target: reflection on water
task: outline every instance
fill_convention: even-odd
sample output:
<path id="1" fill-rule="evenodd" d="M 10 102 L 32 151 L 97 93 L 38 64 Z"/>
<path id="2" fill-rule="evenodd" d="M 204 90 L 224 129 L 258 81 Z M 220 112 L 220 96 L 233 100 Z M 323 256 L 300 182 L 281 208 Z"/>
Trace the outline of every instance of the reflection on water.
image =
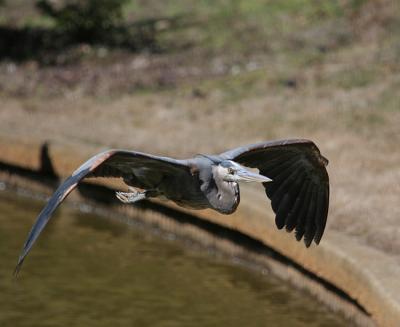
<path id="1" fill-rule="evenodd" d="M 108 326 L 281 326 L 347 326 L 346 322 L 327 311 L 311 298 L 288 287 L 272 277 L 261 275 L 223 261 L 214 260 L 205 253 L 183 248 L 182 244 L 161 239 L 103 218 L 77 212 L 65 207 L 58 211 L 57 217 L 44 232 L 26 261 L 18 280 L 14 281 L 11 275 L 24 239 L 43 203 L 22 199 L 13 199 L 12 195 L 0 192 L 0 326 Z"/>

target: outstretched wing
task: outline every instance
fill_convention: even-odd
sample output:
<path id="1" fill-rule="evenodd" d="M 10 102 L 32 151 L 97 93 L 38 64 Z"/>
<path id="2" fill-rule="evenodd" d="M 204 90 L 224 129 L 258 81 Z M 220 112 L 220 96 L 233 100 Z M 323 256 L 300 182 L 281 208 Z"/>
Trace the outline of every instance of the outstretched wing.
<path id="1" fill-rule="evenodd" d="M 154 188 L 168 175 L 178 176 L 190 173 L 190 167 L 183 161 L 176 160 L 171 158 L 154 156 L 142 153 L 122 150 L 111 150 L 98 154 L 91 158 L 82 165 L 69 177 L 59 186 L 39 215 L 30 232 L 21 252 L 15 271 L 15 275 L 19 271 L 23 262 L 33 245 L 35 241 L 50 219 L 54 211 L 73 189 L 77 186 L 80 181 L 86 177 L 122 177 L 132 185 L 149 189 Z"/>
<path id="2" fill-rule="evenodd" d="M 327 159 L 323 157 L 317 147 L 312 141 L 295 139 L 259 143 L 241 147 L 221 154 L 224 159 L 232 160 L 249 167 L 259 168 L 260 173 L 272 179 L 270 183 L 263 183 L 267 195 L 271 200 L 272 208 L 276 215 L 275 222 L 279 230 L 286 226 L 288 232 L 295 230 L 295 236 L 299 242 L 304 235 L 304 242 L 308 248 L 313 240 L 318 245 L 325 229 L 328 212 L 329 202 L 329 178 L 325 167 L 328 163 Z"/>

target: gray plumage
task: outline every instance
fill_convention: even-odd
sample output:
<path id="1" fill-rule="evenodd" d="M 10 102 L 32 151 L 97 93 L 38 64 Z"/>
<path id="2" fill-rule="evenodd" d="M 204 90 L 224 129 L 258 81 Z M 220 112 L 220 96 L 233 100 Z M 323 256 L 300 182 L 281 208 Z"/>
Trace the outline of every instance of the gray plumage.
<path id="1" fill-rule="evenodd" d="M 266 193 L 271 200 L 272 208 L 276 215 L 276 226 L 280 229 L 286 226 L 287 231 L 295 230 L 296 240 L 304 239 L 307 248 L 313 240 L 318 245 L 323 234 L 327 218 L 329 202 L 329 178 L 325 167 L 328 162 L 320 153 L 316 145 L 312 141 L 295 139 L 266 142 L 244 146 L 216 155 L 198 155 L 193 158 L 181 160 L 124 150 L 111 150 L 98 154 L 87 161 L 60 185 L 39 215 L 24 245 L 15 270 L 17 273 L 35 241 L 51 217 L 53 212 L 82 179 L 92 177 L 120 177 L 130 188 L 131 192 L 117 192 L 117 196 L 121 201 L 129 203 L 146 198 L 164 197 L 181 206 L 196 209 L 210 208 L 224 214 L 234 213 L 240 201 L 239 182 L 262 182 Z M 254 173 L 244 167 L 257 168 L 260 173 Z"/>

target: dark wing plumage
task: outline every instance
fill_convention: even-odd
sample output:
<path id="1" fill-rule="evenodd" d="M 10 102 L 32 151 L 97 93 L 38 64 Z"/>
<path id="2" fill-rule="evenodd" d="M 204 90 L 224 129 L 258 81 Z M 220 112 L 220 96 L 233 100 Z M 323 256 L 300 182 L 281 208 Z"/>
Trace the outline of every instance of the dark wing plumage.
<path id="1" fill-rule="evenodd" d="M 272 208 L 276 215 L 275 222 L 279 230 L 285 227 L 289 232 L 295 229 L 296 240 L 300 241 L 304 236 L 304 242 L 308 248 L 313 240 L 318 245 L 324 232 L 327 218 L 329 203 L 329 178 L 325 167 L 328 163 L 327 159 L 323 157 L 315 144 L 311 141 L 295 139 L 293 140 L 284 140 L 260 143 L 237 148 L 221 154 L 222 158 L 233 160 L 243 165 L 259 169 L 260 173 L 272 179 L 270 183 L 263 183 L 267 195 L 271 200 Z"/>
<path id="2" fill-rule="evenodd" d="M 50 219 L 53 212 L 67 196 L 78 184 L 84 177 L 121 177 L 132 185 L 143 188 L 151 189 L 157 186 L 166 175 L 177 175 L 190 173 L 190 167 L 181 161 L 170 158 L 154 156 L 142 153 L 122 150 L 111 150 L 98 154 L 91 158 L 83 164 L 69 177 L 59 186 L 39 215 L 30 232 L 21 252 L 14 274 L 17 274 L 26 256 L 32 247 L 35 241 Z"/>

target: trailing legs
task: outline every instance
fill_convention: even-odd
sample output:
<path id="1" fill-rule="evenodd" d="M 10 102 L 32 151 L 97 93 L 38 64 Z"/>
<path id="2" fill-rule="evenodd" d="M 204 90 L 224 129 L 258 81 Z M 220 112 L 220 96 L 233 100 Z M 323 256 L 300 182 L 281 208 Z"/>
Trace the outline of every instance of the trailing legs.
<path id="1" fill-rule="evenodd" d="M 129 192 L 116 192 L 116 196 L 121 202 L 126 203 L 133 203 L 144 199 L 149 196 L 148 191 L 141 191 L 141 192 L 136 189 L 132 187 L 128 187 Z"/>

